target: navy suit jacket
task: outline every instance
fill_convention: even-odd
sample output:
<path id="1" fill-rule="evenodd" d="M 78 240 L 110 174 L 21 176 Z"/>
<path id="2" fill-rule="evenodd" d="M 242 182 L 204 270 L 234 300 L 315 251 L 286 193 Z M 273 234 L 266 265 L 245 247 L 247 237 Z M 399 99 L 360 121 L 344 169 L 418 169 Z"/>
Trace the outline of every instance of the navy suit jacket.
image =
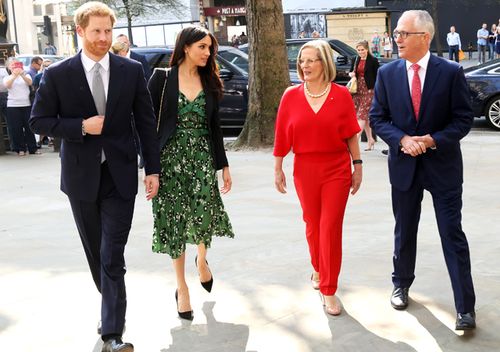
<path id="1" fill-rule="evenodd" d="M 150 81 L 149 80 L 151 76 L 151 69 L 149 64 L 145 56 L 141 54 L 139 54 L 133 51 L 130 51 L 130 59 L 132 59 L 141 63 L 146 81 Z"/>
<path id="2" fill-rule="evenodd" d="M 389 145 L 390 149 L 388 161 L 390 181 L 393 186 L 402 191 L 408 190 L 412 183 L 417 167 L 423 168 L 430 183 L 438 189 L 444 190 L 461 186 L 463 182 L 463 168 L 460 141 L 469 131 L 472 125 L 473 117 L 469 92 L 462 67 L 456 63 L 431 54 L 427 70 L 423 88 L 418 122 L 415 118 L 410 93 L 405 60 L 401 59 L 385 65 L 379 69 L 375 87 L 375 93 L 370 112 L 370 123 L 375 132 Z M 436 150 L 427 149 L 427 152 L 417 157 L 413 157 L 400 151 L 400 140 L 404 135 L 421 136 L 430 134 L 436 142 Z"/>
<path id="3" fill-rule="evenodd" d="M 70 58 L 50 66 L 44 73 L 31 113 L 30 126 L 35 133 L 62 138 L 61 153 L 61 190 L 70 197 L 86 201 L 93 201 L 97 199 L 100 181 L 101 159 L 101 150 L 104 150 L 109 169 L 118 191 L 122 197 L 128 199 L 136 195 L 138 184 L 137 153 L 131 121 L 133 115 L 140 138 L 145 164 L 145 174 L 160 174 L 160 160 L 154 113 L 142 68 L 139 63 L 114 55 L 110 53 L 110 70 L 105 119 L 101 135 L 82 135 L 82 121 L 87 118 L 98 115 L 81 60 L 81 52 Z"/>

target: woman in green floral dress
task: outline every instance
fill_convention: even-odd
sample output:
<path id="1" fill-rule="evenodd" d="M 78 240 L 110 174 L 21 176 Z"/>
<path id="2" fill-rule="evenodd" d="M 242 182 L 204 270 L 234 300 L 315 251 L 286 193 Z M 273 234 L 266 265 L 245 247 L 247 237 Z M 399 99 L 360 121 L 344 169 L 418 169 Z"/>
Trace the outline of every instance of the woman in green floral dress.
<path id="1" fill-rule="evenodd" d="M 210 293 L 213 282 L 213 277 L 206 260 L 207 248 L 211 246 L 212 236 L 221 236 L 234 237 L 231 225 L 219 194 L 229 192 L 231 188 L 231 178 L 224 148 L 218 113 L 218 101 L 222 95 L 222 84 L 219 78 L 215 58 L 217 47 L 216 39 L 206 29 L 199 27 L 187 27 L 179 33 L 168 71 L 159 69 L 155 71 L 148 85 L 158 121 L 158 132 L 161 148 L 161 160 L 160 189 L 157 197 L 153 199 L 154 230 L 153 239 L 153 252 L 169 254 L 172 258 L 177 280 L 177 288 L 175 292 L 178 313 L 181 318 L 192 320 L 193 314 L 190 303 L 188 287 L 185 278 L 185 252 L 187 243 L 197 245 L 197 255 L 195 259 L 202 286 Z M 224 183 L 219 192 L 216 172 L 222 168 L 222 178 Z"/>

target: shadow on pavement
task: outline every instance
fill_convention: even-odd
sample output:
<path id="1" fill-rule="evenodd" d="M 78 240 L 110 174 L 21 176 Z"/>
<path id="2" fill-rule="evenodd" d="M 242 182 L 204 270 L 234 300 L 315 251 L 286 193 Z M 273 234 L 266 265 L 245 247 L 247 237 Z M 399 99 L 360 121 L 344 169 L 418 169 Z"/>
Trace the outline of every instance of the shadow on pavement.
<path id="1" fill-rule="evenodd" d="M 191 351 L 202 352 L 206 351 L 229 352 L 246 352 L 246 347 L 249 336 L 249 327 L 243 324 L 223 323 L 216 321 L 213 311 L 216 302 L 204 302 L 202 310 L 206 317 L 207 324 L 202 324 L 192 325 L 190 321 L 182 320 L 182 326 L 171 329 L 172 343 L 169 347 L 161 350 L 161 352 L 180 352 Z"/>

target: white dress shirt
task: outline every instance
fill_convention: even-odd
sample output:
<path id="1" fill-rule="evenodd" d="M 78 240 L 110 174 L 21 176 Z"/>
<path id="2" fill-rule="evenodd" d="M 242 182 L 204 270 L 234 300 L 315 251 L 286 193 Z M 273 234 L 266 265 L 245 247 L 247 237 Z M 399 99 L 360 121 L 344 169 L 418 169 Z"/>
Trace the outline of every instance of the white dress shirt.
<path id="1" fill-rule="evenodd" d="M 460 50 L 461 50 L 461 42 L 459 34 L 456 32 L 453 33 L 451 32 L 447 34 L 447 42 L 449 46 L 458 45 Z"/>
<path id="2" fill-rule="evenodd" d="M 423 94 L 423 90 L 425 78 L 430 57 L 430 52 L 428 51 L 417 63 L 420 67 L 418 74 L 419 74 L 421 85 L 421 91 Z M 407 71 L 410 94 L 411 96 L 412 90 L 412 82 L 414 74 L 414 70 L 410 67 L 414 64 L 410 63 L 412 62 L 406 61 L 406 65 Z"/>
<path id="3" fill-rule="evenodd" d="M 109 81 L 109 75 L 110 77 L 109 70 L 110 64 L 109 57 L 109 53 L 105 53 L 107 54 L 98 62 L 103 69 L 100 70 L 106 98 L 107 100 Z M 88 57 L 82 49 L 81 55 L 81 59 L 84 69 L 87 81 L 87 82 L 92 92 L 93 69 L 96 62 Z"/>

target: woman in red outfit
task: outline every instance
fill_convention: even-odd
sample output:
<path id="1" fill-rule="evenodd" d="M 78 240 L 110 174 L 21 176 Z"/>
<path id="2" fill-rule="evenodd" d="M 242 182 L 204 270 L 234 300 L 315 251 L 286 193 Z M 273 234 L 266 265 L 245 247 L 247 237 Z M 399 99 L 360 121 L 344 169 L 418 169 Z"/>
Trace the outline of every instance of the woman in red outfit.
<path id="1" fill-rule="evenodd" d="M 275 186 L 279 192 L 286 193 L 286 179 L 282 167 L 283 159 L 292 148 L 294 153 L 294 182 L 303 212 L 303 218 L 306 224 L 306 234 L 314 273 L 311 278 L 314 287 L 319 289 L 324 298 L 323 302 L 328 314 L 337 315 L 342 311 L 335 295 L 341 265 L 343 217 L 350 189 L 352 194 L 356 193 L 360 186 L 362 178 L 362 172 L 359 147 L 357 135 L 360 129 L 356 119 L 356 113 L 351 96 L 346 88 L 333 83 L 336 73 L 329 44 L 322 40 L 313 40 L 303 45 L 298 54 L 297 69 L 300 78 L 304 83 L 287 89 L 281 99 L 276 122 L 274 154 L 275 158 Z M 354 165 L 352 172 L 351 158 Z"/>

